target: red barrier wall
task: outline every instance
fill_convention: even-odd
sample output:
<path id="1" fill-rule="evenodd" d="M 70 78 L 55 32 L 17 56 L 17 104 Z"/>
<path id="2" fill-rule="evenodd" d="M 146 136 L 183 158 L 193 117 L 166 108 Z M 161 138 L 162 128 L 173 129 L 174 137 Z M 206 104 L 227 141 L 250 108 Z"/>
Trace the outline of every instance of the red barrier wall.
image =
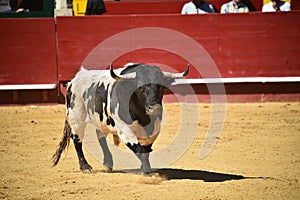
<path id="1" fill-rule="evenodd" d="M 229 14 L 211 14 L 195 16 L 167 15 L 135 15 L 117 16 L 85 17 L 57 17 L 58 45 L 58 72 L 60 81 L 68 80 L 72 78 L 90 52 L 99 44 L 108 38 L 124 31 L 144 27 L 157 27 L 170 29 L 186 35 L 192 38 L 200 44 L 206 50 L 218 67 L 222 77 L 250 77 L 265 76 L 269 77 L 276 76 L 300 76 L 300 70 L 300 23 L 299 16 L 300 12 L 290 12 L 286 13 L 259 13 L 237 14 L 233 15 Z M 106 63 L 101 63 L 93 62 L 96 68 L 105 68 L 111 62 L 115 62 L 118 64 L 124 64 L 124 62 L 148 62 L 165 64 L 179 71 L 183 69 L 186 65 L 187 61 L 182 58 L 172 54 L 151 49 L 134 51 Z M 129 45 L 133 41 L 129 39 L 126 41 L 120 41 L 120 46 Z M 112 46 L 107 52 L 113 52 L 118 51 L 119 46 Z M 198 78 L 202 75 L 193 72 L 188 78 Z M 149 38 L 154 42 L 159 43 L 165 41 L 157 41 L 155 37 L 149 34 Z M 180 41 L 175 40 L 171 40 L 175 45 L 180 46 Z M 183 46 L 180 48 L 187 48 Z"/>
<path id="2" fill-rule="evenodd" d="M 53 18 L 45 18 L 41 19 L 37 18 L 24 19 L 4 19 L 6 18 L 0 20 L 0 53 L 1 57 L 0 78 L 0 85 L 15 84 L 57 84 L 57 71 L 56 54 L 55 23 Z"/>
<path id="3" fill-rule="evenodd" d="M 87 64 L 91 68 L 106 68 L 111 61 L 118 67 L 127 62 L 142 62 L 159 64 L 162 68 L 169 66 L 177 71 L 182 71 L 189 61 L 181 55 L 162 48 L 149 48 L 135 49 L 137 37 L 150 44 L 159 44 L 163 47 L 171 45 L 175 49 L 181 49 L 183 54 L 188 53 L 201 62 L 205 67 L 209 66 L 208 57 L 214 62 L 222 77 L 273 77 L 300 76 L 300 19 L 300 11 L 283 13 L 263 13 L 257 12 L 245 14 L 212 14 L 192 16 L 183 16 L 178 14 L 132 15 L 110 15 L 83 17 L 57 17 L 56 22 L 52 19 L 43 18 L 11 19 L 0 19 L 0 53 L 1 57 L 0 78 L 0 86 L 12 84 L 54 84 L 61 82 L 60 86 L 63 90 L 64 82 L 70 80 L 80 67 L 82 63 Z M 239 84 L 225 84 L 228 101 L 276 101 L 283 100 L 300 101 L 299 82 L 284 83 L 252 84 L 247 83 Z M 0 91 L 1 103 L 55 102 L 57 98 L 57 88 L 52 90 L 22 90 Z M 93 59 L 85 60 L 91 52 L 97 51 L 97 46 L 107 39 L 130 30 L 139 30 L 147 27 L 154 27 L 177 32 L 176 37 L 161 38 L 168 35 L 156 35 L 151 32 L 145 32 L 141 35 L 129 34 L 128 38 L 118 39 L 116 45 L 107 46 L 103 54 L 93 54 Z M 194 88 L 201 101 L 210 101 L 209 92 L 205 84 L 201 85 L 195 84 Z M 202 73 L 197 70 L 199 66 L 192 66 L 191 72 L 188 78 L 217 77 L 213 70 Z M 201 52 L 193 52 L 182 41 L 178 35 L 182 35 L 192 40 L 199 46 L 203 47 Z M 123 48 L 127 48 L 127 53 L 119 54 Z M 109 61 L 111 54 L 119 55 Z M 167 95 L 166 99 L 173 99 L 172 95 Z M 192 94 L 184 94 L 187 98 Z M 106 62 L 98 62 L 104 59 Z"/>
<path id="4" fill-rule="evenodd" d="M 1 62 L 0 73 L 0 86 L 6 85 L 12 85 L 9 90 L 0 90 L 0 104 L 22 103 L 53 103 L 58 101 L 58 91 L 56 87 L 58 81 L 57 76 L 56 47 L 55 22 L 53 18 L 23 18 L 15 19 L 2 18 L 0 21 L 0 58 Z M 21 90 L 16 90 L 12 87 L 24 88 L 29 87 L 34 88 L 38 87 L 34 84 L 38 85 L 45 89 Z M 49 84 L 53 86 L 45 88 L 39 84 Z"/>

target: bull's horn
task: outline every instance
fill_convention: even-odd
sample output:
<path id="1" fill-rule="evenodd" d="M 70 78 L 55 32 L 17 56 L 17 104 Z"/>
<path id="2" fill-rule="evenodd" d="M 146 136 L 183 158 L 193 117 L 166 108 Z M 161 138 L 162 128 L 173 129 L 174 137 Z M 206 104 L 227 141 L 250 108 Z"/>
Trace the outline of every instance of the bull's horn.
<path id="1" fill-rule="evenodd" d="M 128 79 L 134 79 L 136 77 L 136 73 L 135 72 L 123 75 L 119 75 L 119 76 L 114 73 L 116 72 L 114 72 L 112 64 L 110 64 L 110 73 L 111 77 L 115 79 L 115 80 Z"/>
<path id="2" fill-rule="evenodd" d="M 190 65 L 188 64 L 186 69 L 185 71 L 181 73 L 177 73 L 163 72 L 163 73 L 165 77 L 174 78 L 182 78 L 188 75 L 190 69 Z"/>

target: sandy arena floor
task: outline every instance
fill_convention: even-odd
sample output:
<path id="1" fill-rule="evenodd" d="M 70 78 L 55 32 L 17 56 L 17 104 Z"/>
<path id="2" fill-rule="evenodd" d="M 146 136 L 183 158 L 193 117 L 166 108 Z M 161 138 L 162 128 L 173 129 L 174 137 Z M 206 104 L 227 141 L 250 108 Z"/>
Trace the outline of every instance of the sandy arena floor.
<path id="1" fill-rule="evenodd" d="M 204 159 L 199 159 L 199 150 L 209 126 L 211 115 L 211 104 L 199 104 L 201 115 L 200 122 L 193 124 L 196 128 L 197 134 L 192 144 L 182 157 L 172 164 L 160 170 L 152 177 L 144 177 L 140 174 L 131 172 L 123 172 L 121 168 L 113 173 L 102 173 L 102 164 L 85 151 L 87 159 L 96 172 L 92 174 L 85 174 L 80 171 L 74 147 L 72 143 L 56 168 L 51 168 L 51 158 L 60 140 L 64 123 L 65 110 L 63 105 L 53 106 L 42 106 L 0 107 L 0 154 L 1 158 L 0 173 L 0 199 L 56 199 L 147 199 L 249 199 L 300 199 L 300 102 L 295 103 L 272 103 L 226 104 L 226 117 L 222 133 L 217 144 L 211 153 Z M 167 146 L 175 135 L 181 117 L 180 106 L 176 104 L 165 104 L 166 120 L 162 131 L 154 146 L 154 151 Z M 190 115 L 186 117 L 193 117 L 193 110 L 189 110 Z M 180 124 L 184 126 L 190 124 Z"/>

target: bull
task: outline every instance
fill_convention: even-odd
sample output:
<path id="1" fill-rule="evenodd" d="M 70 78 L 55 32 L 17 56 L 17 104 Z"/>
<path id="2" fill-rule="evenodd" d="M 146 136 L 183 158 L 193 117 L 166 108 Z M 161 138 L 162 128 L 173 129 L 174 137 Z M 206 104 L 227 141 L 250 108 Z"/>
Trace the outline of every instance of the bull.
<path id="1" fill-rule="evenodd" d="M 87 161 L 83 153 L 82 144 L 87 123 L 93 124 L 96 128 L 96 133 L 104 155 L 103 162 L 104 169 L 111 172 L 113 168 L 113 158 L 107 144 L 106 138 L 108 134 L 113 134 L 114 145 L 118 145 L 121 139 L 135 154 L 141 163 L 141 169 L 144 174 L 151 173 L 151 168 L 149 160 L 149 155 L 152 150 L 152 145 L 160 132 L 163 111 L 162 102 L 164 89 L 169 88 L 176 78 L 181 78 L 186 76 L 189 72 L 189 64 L 185 71 L 181 73 L 173 73 L 161 71 L 157 66 L 152 66 L 145 64 L 136 64 L 130 63 L 121 68 L 114 70 L 111 64 L 109 70 L 87 70 L 82 68 L 68 84 L 66 95 L 66 118 L 62 138 L 55 153 L 52 158 L 54 166 L 58 164 L 62 153 L 69 144 L 70 139 L 73 139 L 81 170 L 92 172 L 92 168 Z"/>

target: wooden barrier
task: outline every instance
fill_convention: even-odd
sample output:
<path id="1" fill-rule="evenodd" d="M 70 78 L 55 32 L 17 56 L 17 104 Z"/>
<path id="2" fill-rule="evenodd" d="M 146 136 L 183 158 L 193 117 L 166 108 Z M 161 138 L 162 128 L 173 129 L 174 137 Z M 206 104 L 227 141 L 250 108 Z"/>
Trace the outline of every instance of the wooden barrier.
<path id="1" fill-rule="evenodd" d="M 233 101 L 257 101 L 300 100 L 299 89 L 300 65 L 300 19 L 300 11 L 281 13 L 266 13 L 256 12 L 244 14 L 210 14 L 193 16 L 176 14 L 116 15 L 91 16 L 87 17 L 56 17 L 56 24 L 53 18 L 0 19 L 1 30 L 0 45 L 1 60 L 0 77 L 0 87 L 1 103 L 18 102 L 52 102 L 57 100 L 57 82 L 63 94 L 65 83 L 71 79 L 83 63 L 88 68 L 105 69 L 111 62 L 118 67 L 128 62 L 141 62 L 157 64 L 165 70 L 181 71 L 185 68 L 187 63 L 191 63 L 191 72 L 188 77 L 198 96 L 209 101 L 209 92 L 205 87 L 209 84 L 214 85 L 225 84 L 228 100 Z M 222 78 L 222 82 L 215 82 L 207 83 L 212 78 Z M 173 101 L 172 95 L 167 95 L 167 100 Z M 34 91 L 39 91 L 41 95 L 32 95 Z M 195 51 L 192 45 L 196 45 L 199 49 Z M 31 92 L 18 93 L 30 89 Z M 252 90 L 258 86 L 261 90 Z M 100 49 L 105 44 L 105 51 Z M 186 99 L 192 94 L 186 94 Z M 250 78 L 254 82 L 247 82 Z M 284 89 L 277 89 L 281 85 Z"/>
<path id="2" fill-rule="evenodd" d="M 55 23 L 53 18 L 22 18 L 18 19 L 6 18 L 0 20 L 0 36 L 0 53 L 1 57 L 0 78 L 1 103 L 7 103 L 12 102 L 16 103 L 31 102 L 48 102 L 58 98 L 53 98 L 53 94 L 57 94 L 57 73 L 56 50 Z M 19 93 L 29 89 L 35 91 L 35 94 L 31 92 Z M 36 93 L 38 91 L 40 91 L 40 95 Z"/>
<path id="3" fill-rule="evenodd" d="M 154 27 L 170 29 L 191 38 L 203 47 L 218 67 L 222 77 L 250 77 L 265 76 L 269 77 L 278 76 L 300 76 L 300 51 L 299 47 L 300 39 L 300 20 L 294 20 L 299 17 L 299 12 L 291 12 L 287 13 L 254 13 L 231 15 L 210 14 L 198 16 L 164 15 L 137 15 L 115 16 L 87 17 L 57 17 L 58 45 L 58 76 L 60 81 L 70 80 L 78 70 L 90 52 L 100 44 L 112 36 L 130 30 L 146 27 Z M 159 63 L 167 65 L 179 71 L 185 66 L 188 61 L 177 55 L 171 53 L 167 53 L 157 49 L 145 49 L 130 52 L 126 55 L 121 55 L 117 60 L 110 60 L 106 63 L 94 62 L 94 67 L 105 68 L 111 62 L 116 62 L 119 64 L 126 62 L 144 62 Z M 111 46 L 106 52 L 116 52 L 119 48 L 132 43 L 134 39 L 129 39 L 126 41 L 120 41 L 119 45 Z M 165 43 L 156 38 L 149 33 L 149 38 L 158 43 Z M 201 78 L 200 74 L 193 74 L 188 78 Z M 181 41 L 176 40 L 169 40 L 179 46 Z M 105 55 L 97 55 L 100 60 Z M 182 46 L 181 48 L 188 50 L 186 46 Z"/>
<path id="4" fill-rule="evenodd" d="M 98 17 L 57 17 L 58 43 L 58 76 L 62 91 L 65 89 L 63 83 L 71 79 L 83 64 L 88 68 L 106 69 L 110 62 L 117 66 L 130 62 L 159 63 L 162 67 L 167 66 L 176 71 L 181 71 L 189 61 L 176 53 L 166 51 L 163 44 L 172 45 L 178 49 L 184 49 L 187 53 L 191 50 L 178 38 L 167 38 L 156 35 L 151 32 L 144 32 L 143 37 L 135 34 L 135 30 L 152 27 L 174 31 L 193 40 L 203 48 L 199 54 L 199 60 L 203 61 L 203 65 L 210 64 L 208 57 L 214 62 L 222 78 L 237 78 L 242 91 L 248 91 L 249 95 L 238 95 L 235 82 L 225 84 L 226 91 L 232 91 L 226 95 L 230 101 L 269 101 L 283 99 L 300 100 L 300 95 L 294 94 L 299 84 L 289 84 L 288 80 L 280 85 L 288 85 L 289 89 L 280 97 L 272 94 L 279 89 L 272 88 L 279 85 L 275 83 L 266 83 L 259 81 L 252 83 L 245 83 L 244 79 L 255 77 L 283 77 L 300 76 L 300 50 L 299 46 L 300 26 L 300 21 L 294 19 L 299 18 L 299 11 L 284 13 L 259 13 L 261 12 L 242 14 L 211 14 L 195 16 L 183 16 L 178 14 L 158 15 L 109 15 Z M 199 71 L 198 66 L 192 66 L 191 74 L 186 78 L 211 78 L 218 77 L 213 68 L 204 72 Z M 200 90 L 196 83 L 195 87 L 201 101 L 209 101 L 210 97 L 206 90 Z M 158 44 L 162 49 L 152 48 L 136 48 L 136 42 L 141 42 L 141 46 L 145 41 L 151 44 Z M 99 46 L 113 38 L 119 38 L 117 43 L 106 47 L 105 51 L 98 51 Z M 253 93 L 253 87 L 263 83 L 264 86 L 260 87 L 264 93 Z M 174 101 L 174 96 L 169 95 L 166 101 Z M 117 52 L 121 52 L 120 56 L 112 57 Z M 134 31 L 124 38 L 128 31 Z M 136 41 L 136 37 L 141 39 L 143 41 Z M 189 94 L 185 94 L 187 100 L 189 98 Z M 125 53 L 122 49 L 128 47 Z M 206 92 L 204 98 L 202 92 Z"/>
<path id="5" fill-rule="evenodd" d="M 1 57 L 0 80 L 0 85 L 16 84 L 14 85 L 27 84 L 57 84 L 57 78 L 56 59 L 55 26 L 54 19 L 48 18 L 12 19 L 0 19 L 0 27 L 2 27 L 0 31 L 0 53 Z"/>

